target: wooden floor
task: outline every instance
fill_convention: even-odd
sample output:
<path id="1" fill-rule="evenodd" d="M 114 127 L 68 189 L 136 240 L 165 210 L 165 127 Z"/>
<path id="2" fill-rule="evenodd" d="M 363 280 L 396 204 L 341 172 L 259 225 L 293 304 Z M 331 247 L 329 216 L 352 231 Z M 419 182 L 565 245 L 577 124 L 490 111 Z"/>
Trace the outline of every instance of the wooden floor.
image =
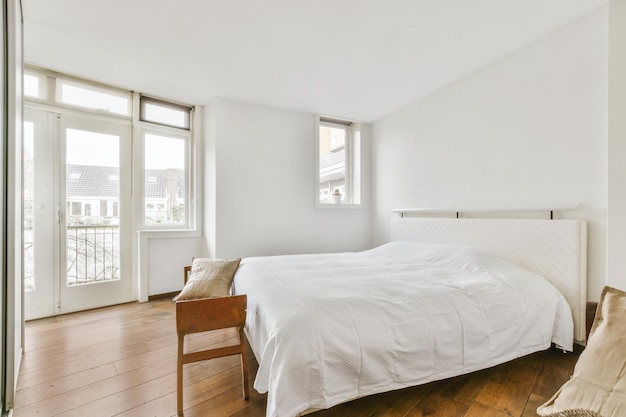
<path id="1" fill-rule="evenodd" d="M 169 299 L 140 304 L 129 304 L 28 322 L 26 326 L 26 351 L 23 357 L 14 412 L 15 417 L 39 417 L 176 416 L 176 369 L 177 341 L 175 331 L 174 304 Z M 474 417 L 536 416 L 536 407 L 546 400 L 569 378 L 578 355 L 550 349 L 484 371 L 420 386 L 368 397 L 315 413 L 310 417 L 365 416 L 411 416 Z M 185 417 L 265 416 L 265 397 L 252 389 L 249 402 L 242 400 L 238 357 L 228 357 L 185 366 L 184 379 Z M 226 343 L 235 333 L 228 331 L 198 335 L 187 343 L 192 348 Z M 258 365 L 251 358 L 250 363 L 253 379 Z"/>

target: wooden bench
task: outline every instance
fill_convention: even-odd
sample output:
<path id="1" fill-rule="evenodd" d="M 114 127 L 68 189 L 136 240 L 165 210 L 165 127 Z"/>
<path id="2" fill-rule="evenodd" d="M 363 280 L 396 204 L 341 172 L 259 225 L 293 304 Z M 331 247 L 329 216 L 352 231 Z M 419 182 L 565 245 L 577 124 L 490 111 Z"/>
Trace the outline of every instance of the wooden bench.
<path id="1" fill-rule="evenodd" d="M 243 331 L 246 319 L 247 295 L 237 295 L 235 296 L 178 301 L 176 303 L 176 320 L 178 340 L 177 379 L 177 406 L 178 416 L 183 416 L 183 365 L 196 362 L 232 355 L 241 355 L 241 361 L 243 396 L 245 400 L 249 400 L 248 366 L 245 337 Z M 237 327 L 239 335 L 239 343 L 235 345 L 185 353 L 184 345 L 185 335 L 221 329 Z M 191 267 L 185 267 L 185 284 L 188 276 Z"/>

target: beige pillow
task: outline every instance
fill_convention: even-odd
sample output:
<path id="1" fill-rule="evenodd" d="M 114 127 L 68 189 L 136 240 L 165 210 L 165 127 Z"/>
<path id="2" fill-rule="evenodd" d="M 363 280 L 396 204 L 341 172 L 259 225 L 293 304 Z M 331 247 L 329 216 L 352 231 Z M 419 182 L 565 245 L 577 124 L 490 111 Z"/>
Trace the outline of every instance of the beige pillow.
<path id="1" fill-rule="evenodd" d="M 240 258 L 232 260 L 197 258 L 193 260 L 189 278 L 183 289 L 173 300 L 176 301 L 203 298 L 212 298 L 229 296 L 233 278 L 241 260 Z"/>
<path id="2" fill-rule="evenodd" d="M 626 292 L 606 286 L 602 291 L 595 318 L 586 347 L 576 363 L 572 377 L 559 390 L 551 399 L 537 409 L 537 415 L 546 416 L 572 409 L 581 409 L 592 410 L 604 417 L 622 417 L 626 415 Z"/>

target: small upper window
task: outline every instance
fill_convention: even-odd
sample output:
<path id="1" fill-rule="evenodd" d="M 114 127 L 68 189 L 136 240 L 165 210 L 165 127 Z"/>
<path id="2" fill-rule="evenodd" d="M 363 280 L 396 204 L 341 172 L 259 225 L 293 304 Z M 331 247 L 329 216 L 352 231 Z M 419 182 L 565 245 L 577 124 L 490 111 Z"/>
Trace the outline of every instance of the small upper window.
<path id="1" fill-rule="evenodd" d="M 129 93 L 121 93 L 117 94 L 110 89 L 99 88 L 95 86 L 83 83 L 57 78 L 57 100 L 62 103 L 94 110 L 97 110 L 120 115 L 130 116 L 131 112 L 131 98 Z"/>
<path id="2" fill-rule="evenodd" d="M 163 125 L 190 130 L 190 120 L 191 108 L 186 106 L 180 105 L 159 100 L 144 96 L 141 96 L 140 101 L 140 120 Z"/>
<path id="3" fill-rule="evenodd" d="M 46 74 L 36 70 L 32 69 L 27 69 L 24 71 L 23 82 L 24 96 L 29 98 L 33 98 L 43 100 L 47 100 L 47 78 Z"/>
<path id="4" fill-rule="evenodd" d="M 40 80 L 38 77 L 26 74 L 24 76 L 24 95 L 31 97 L 39 98 L 40 94 Z"/>

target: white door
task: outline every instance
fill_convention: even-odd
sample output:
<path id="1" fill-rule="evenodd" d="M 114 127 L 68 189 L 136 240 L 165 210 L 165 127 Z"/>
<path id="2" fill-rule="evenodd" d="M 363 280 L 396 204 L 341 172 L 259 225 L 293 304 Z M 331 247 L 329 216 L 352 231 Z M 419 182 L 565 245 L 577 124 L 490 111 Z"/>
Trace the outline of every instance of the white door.
<path id="1" fill-rule="evenodd" d="M 131 226 L 130 169 L 130 124 L 98 118 L 70 116 L 39 110 L 27 109 L 25 114 L 24 175 L 25 237 L 24 256 L 26 268 L 25 275 L 25 314 L 28 319 L 131 301 L 136 299 L 132 284 L 130 258 L 132 247 L 130 235 Z"/>
<path id="2" fill-rule="evenodd" d="M 61 178 L 59 191 L 60 226 L 59 230 L 61 278 L 59 300 L 59 312 L 67 312 L 131 301 L 135 298 L 132 288 L 131 270 L 129 261 L 132 248 L 130 231 L 132 219 L 130 170 L 131 164 L 131 125 L 81 117 L 62 116 L 60 120 L 60 170 Z"/>

